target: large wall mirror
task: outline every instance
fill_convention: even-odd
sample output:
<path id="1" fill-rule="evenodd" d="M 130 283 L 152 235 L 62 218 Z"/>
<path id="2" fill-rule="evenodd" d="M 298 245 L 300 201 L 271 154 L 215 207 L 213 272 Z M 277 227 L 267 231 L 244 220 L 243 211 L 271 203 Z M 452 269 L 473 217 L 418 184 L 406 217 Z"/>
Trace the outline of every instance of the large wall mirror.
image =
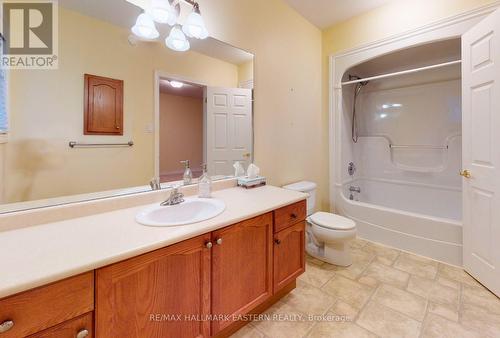
<path id="1" fill-rule="evenodd" d="M 164 41 L 170 26 L 158 27 L 161 37 L 156 41 L 143 41 L 133 36 L 130 29 L 143 9 L 125 0 L 58 0 L 58 68 L 51 70 L 4 70 L 2 80 L 6 87 L 8 126 L 0 136 L 0 213 L 151 190 L 150 181 L 157 180 L 163 188 L 183 182 L 184 161 L 189 160 L 195 184 L 203 163 L 207 164 L 209 173 L 215 180 L 233 175 L 233 162 L 251 163 L 253 156 L 253 54 L 209 37 L 204 40 L 190 40 L 190 51 L 176 52 L 167 48 Z"/>

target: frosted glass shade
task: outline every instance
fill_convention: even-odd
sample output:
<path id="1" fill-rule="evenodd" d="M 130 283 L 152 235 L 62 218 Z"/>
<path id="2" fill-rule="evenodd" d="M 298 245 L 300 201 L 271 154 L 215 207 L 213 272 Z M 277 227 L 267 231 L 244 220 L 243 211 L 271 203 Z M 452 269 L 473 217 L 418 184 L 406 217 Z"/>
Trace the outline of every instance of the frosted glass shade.
<path id="1" fill-rule="evenodd" d="M 144 39 L 151 40 L 155 39 L 159 37 L 159 33 L 156 27 L 152 18 L 146 13 L 141 13 L 138 17 L 135 24 L 131 30 L 133 34 L 140 38 Z"/>
<path id="2" fill-rule="evenodd" d="M 151 5 L 147 13 L 152 17 L 155 22 L 163 24 L 168 24 L 172 26 L 176 23 L 177 19 L 177 11 L 170 4 L 168 0 L 152 0 Z"/>
<path id="3" fill-rule="evenodd" d="M 178 26 L 174 26 L 171 31 L 169 35 L 165 40 L 167 47 L 175 51 L 185 51 L 189 50 L 190 46 L 189 42 L 184 34 Z"/>
<path id="4" fill-rule="evenodd" d="M 201 15 L 196 11 L 194 11 L 189 14 L 183 26 L 183 32 L 189 37 L 199 39 L 203 39 L 207 38 L 209 34 L 207 29 L 206 29 L 204 21 Z"/>

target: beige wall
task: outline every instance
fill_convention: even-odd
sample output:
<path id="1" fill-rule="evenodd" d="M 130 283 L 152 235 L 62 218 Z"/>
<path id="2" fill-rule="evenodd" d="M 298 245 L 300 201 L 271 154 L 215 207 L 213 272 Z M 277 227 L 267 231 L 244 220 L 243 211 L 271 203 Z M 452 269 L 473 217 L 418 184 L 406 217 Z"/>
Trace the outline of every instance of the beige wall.
<path id="1" fill-rule="evenodd" d="M 60 50 L 59 71 L 12 71 L 10 79 L 10 108 L 11 124 L 10 141 L 6 145 L 5 190 L 7 202 L 12 202 L 106 190 L 147 184 L 154 174 L 154 134 L 146 131 L 148 125 L 154 122 L 154 71 L 159 70 L 175 75 L 179 75 L 214 86 L 236 86 L 238 73 L 237 66 L 193 52 L 179 54 L 169 50 L 161 43 L 153 44 L 141 43 L 134 47 L 128 43 L 129 30 L 115 26 L 60 8 Z M 83 136 L 83 76 L 87 73 L 124 80 L 124 109 L 125 121 L 124 136 Z M 135 144 L 133 148 L 69 149 L 68 141 L 93 142 L 127 142 L 132 139 Z"/>
<path id="2" fill-rule="evenodd" d="M 183 167 L 179 162 L 182 160 L 190 160 L 192 168 L 199 168 L 203 160 L 203 98 L 198 98 L 174 95 L 165 93 L 161 93 L 160 98 L 160 174 L 164 175 L 183 171 Z"/>
<path id="3" fill-rule="evenodd" d="M 270 185 L 282 185 L 299 180 L 308 179 L 319 183 L 319 207 L 325 207 L 327 202 L 327 190 L 328 158 L 324 157 L 327 147 L 325 131 L 322 127 L 327 122 L 321 114 L 321 31 L 280 0 L 199 0 L 202 12 L 212 36 L 254 53 L 255 81 L 254 123 L 255 133 L 255 162 L 261 169 L 262 174 L 268 177 Z"/>
<path id="4" fill-rule="evenodd" d="M 238 84 L 251 80 L 253 80 L 254 76 L 254 64 L 253 60 L 242 64 L 238 66 Z"/>

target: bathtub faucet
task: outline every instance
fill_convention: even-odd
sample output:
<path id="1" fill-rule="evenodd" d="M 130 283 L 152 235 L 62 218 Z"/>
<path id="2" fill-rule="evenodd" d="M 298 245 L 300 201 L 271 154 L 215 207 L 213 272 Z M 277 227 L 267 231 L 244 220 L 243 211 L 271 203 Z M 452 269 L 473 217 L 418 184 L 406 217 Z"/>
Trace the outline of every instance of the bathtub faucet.
<path id="1" fill-rule="evenodd" d="M 361 193 L 361 188 L 359 187 L 354 186 L 350 186 L 349 191 L 352 192 Z"/>

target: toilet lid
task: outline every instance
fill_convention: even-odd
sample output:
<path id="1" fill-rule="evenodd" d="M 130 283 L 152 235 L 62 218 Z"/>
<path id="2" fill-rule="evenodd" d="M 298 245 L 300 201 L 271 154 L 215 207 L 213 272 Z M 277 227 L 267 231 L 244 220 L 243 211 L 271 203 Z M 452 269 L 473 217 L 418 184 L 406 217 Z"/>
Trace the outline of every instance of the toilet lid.
<path id="1" fill-rule="evenodd" d="M 319 226 L 335 230 L 350 230 L 355 228 L 356 224 L 353 220 L 334 214 L 325 212 L 318 212 L 309 217 L 311 222 Z"/>

